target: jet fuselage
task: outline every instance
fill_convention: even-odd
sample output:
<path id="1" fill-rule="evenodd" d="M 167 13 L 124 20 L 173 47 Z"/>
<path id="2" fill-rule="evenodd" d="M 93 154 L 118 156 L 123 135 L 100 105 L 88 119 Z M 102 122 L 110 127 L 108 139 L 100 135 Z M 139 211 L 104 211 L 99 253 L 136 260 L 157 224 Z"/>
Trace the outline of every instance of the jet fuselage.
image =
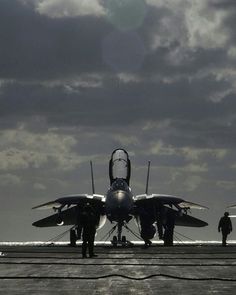
<path id="1" fill-rule="evenodd" d="M 106 215 L 108 219 L 112 222 L 112 221 L 121 222 L 125 221 L 127 222 L 133 217 L 131 216 L 134 206 L 133 195 L 129 186 L 130 175 L 131 171 L 130 162 L 128 155 L 126 151 L 122 149 L 116 149 L 112 154 L 111 159 L 109 165 L 109 170 L 110 182 L 111 186 L 106 195 L 105 208 Z"/>

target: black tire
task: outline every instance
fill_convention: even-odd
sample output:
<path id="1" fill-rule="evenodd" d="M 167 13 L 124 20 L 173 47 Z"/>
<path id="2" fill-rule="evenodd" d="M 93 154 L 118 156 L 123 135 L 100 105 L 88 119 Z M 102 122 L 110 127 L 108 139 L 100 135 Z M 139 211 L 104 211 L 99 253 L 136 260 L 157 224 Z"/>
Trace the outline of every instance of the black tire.
<path id="1" fill-rule="evenodd" d="M 116 247 L 117 245 L 118 239 L 117 241 L 117 236 L 113 236 L 113 238 L 111 242 L 112 242 L 112 245 Z"/>

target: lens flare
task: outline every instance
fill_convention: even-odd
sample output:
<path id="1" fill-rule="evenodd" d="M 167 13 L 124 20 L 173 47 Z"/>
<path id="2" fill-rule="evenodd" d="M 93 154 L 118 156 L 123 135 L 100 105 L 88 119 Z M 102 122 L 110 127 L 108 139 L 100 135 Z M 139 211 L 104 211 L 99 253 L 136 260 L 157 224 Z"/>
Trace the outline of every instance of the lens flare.
<path id="1" fill-rule="evenodd" d="M 146 4 L 144 0 L 109 0 L 104 2 L 106 13 L 107 19 L 117 28 L 122 31 L 135 29 L 141 26 L 143 22 L 146 15 L 147 9 L 147 8 Z"/>
<path id="2" fill-rule="evenodd" d="M 142 41 L 137 33 L 133 32 L 125 32 L 115 31 L 110 34 L 103 39 L 102 50 L 103 58 L 104 62 L 110 66 L 114 70 L 118 72 L 135 72 L 141 67 L 145 57 L 146 51 Z"/>

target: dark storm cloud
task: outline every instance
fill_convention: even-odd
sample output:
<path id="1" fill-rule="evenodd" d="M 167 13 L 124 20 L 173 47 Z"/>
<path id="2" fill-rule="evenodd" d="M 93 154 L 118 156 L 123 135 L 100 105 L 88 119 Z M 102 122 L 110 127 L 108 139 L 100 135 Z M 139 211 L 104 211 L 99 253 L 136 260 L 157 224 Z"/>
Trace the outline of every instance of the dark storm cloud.
<path id="1" fill-rule="evenodd" d="M 229 61 L 225 50 L 218 48 L 188 48 L 184 49 L 181 43 L 188 33 L 183 27 L 183 21 L 180 16 L 175 19 L 182 29 L 178 29 L 176 37 L 172 36 L 165 37 L 166 33 L 161 22 L 165 16 L 171 17 L 172 13 L 170 9 L 149 6 L 143 25 L 138 29 L 136 34 L 125 32 L 115 32 L 115 30 L 105 17 L 87 16 L 59 18 L 52 18 L 38 13 L 33 6 L 23 4 L 17 0 L 9 1 L 5 0 L 0 2 L 0 17 L 1 21 L 0 32 L 1 39 L 0 54 L 0 77 L 4 79 L 38 79 L 42 80 L 64 78 L 69 78 L 85 72 L 96 72 L 101 74 L 111 70 L 133 71 L 140 75 L 161 74 L 170 76 L 184 74 L 193 74 L 200 69 L 209 67 L 226 65 Z M 153 50 L 150 45 L 158 34 L 166 38 L 165 43 Z M 170 54 L 176 51 L 185 51 L 181 61 L 175 64 L 177 58 L 173 57 L 173 62 L 170 61 Z M 111 37 L 117 36 L 116 40 L 107 44 Z M 128 35 L 133 36 L 135 43 Z M 133 66 L 128 67 L 131 61 Z"/>
<path id="2" fill-rule="evenodd" d="M 234 0 L 211 0 L 210 4 L 211 6 L 216 8 L 219 9 L 230 9 L 234 8 L 234 9 L 236 8 L 236 4 Z"/>
<path id="3" fill-rule="evenodd" d="M 149 75 L 158 74 L 172 76 L 179 75 L 193 75 L 205 69 L 211 69 L 232 66 L 236 64 L 236 60 L 229 57 L 228 53 L 225 46 L 217 44 L 214 40 L 208 44 L 201 43 L 200 40 L 193 45 L 190 44 L 190 36 L 192 28 L 187 26 L 184 12 L 187 10 L 183 9 L 180 14 L 172 9 L 177 5 L 172 2 L 168 7 L 156 7 L 150 5 L 143 26 L 137 30 L 140 35 L 145 47 L 148 50 L 140 75 Z M 227 12 L 222 19 L 222 25 L 219 27 L 223 30 L 215 38 L 221 38 L 225 33 L 229 34 L 227 44 L 234 43 L 235 25 L 235 17 L 236 9 L 231 10 L 228 6 Z M 194 32 L 195 36 L 208 32 L 207 23 L 201 31 Z M 216 12 L 222 11 L 216 4 L 213 9 Z M 209 3 L 205 6 L 209 9 L 214 4 Z M 186 1 L 186 8 L 190 3 Z M 200 16 L 195 18 L 199 21 Z M 222 1 L 222 7 L 225 1 Z M 158 40 L 155 46 L 156 39 Z M 194 19 L 191 21 L 194 23 Z"/>
<path id="4" fill-rule="evenodd" d="M 103 58 L 106 63 L 112 67 L 115 71 L 120 72 L 136 72 L 141 66 L 144 60 L 145 56 L 145 49 L 141 39 L 138 35 L 133 32 L 123 33 L 115 31 L 110 34 L 104 39 L 103 44 Z"/>
<path id="5" fill-rule="evenodd" d="M 70 77 L 86 72 L 96 72 L 101 73 L 109 71 L 109 64 L 111 69 L 136 72 L 138 67 L 140 75 L 147 75 L 153 73 L 158 73 L 172 75 L 193 73 L 200 68 L 215 65 L 219 66 L 226 63 L 228 59 L 224 50 L 215 48 L 205 49 L 198 48 L 185 50 L 183 61 L 176 66 L 170 62 L 169 54 L 177 50 L 183 51 L 181 43 L 183 38 L 187 35 L 187 31 L 182 31 L 180 36 L 170 36 L 164 44 L 154 50 L 150 48 L 155 35 L 166 36 L 161 21 L 165 16 L 171 17 L 171 11 L 163 8 L 148 7 L 148 11 L 143 24 L 133 36 L 133 41 L 128 32 L 115 32 L 115 30 L 105 17 L 87 16 L 59 18 L 52 18 L 38 13 L 32 5 L 24 5 L 20 2 L 15 0 L 11 1 L 3 0 L 0 4 L 0 17 L 1 21 L 0 32 L 1 43 L 0 50 L 0 77 L 4 79 L 38 79 L 43 80 Z M 117 36 L 116 40 L 107 44 L 111 36 Z M 179 17 L 176 21 L 183 27 L 183 20 Z M 127 65 L 133 60 L 132 68 Z M 137 54 L 130 55 L 130 51 Z M 117 61 L 117 66 L 112 65 Z"/>
<path id="6" fill-rule="evenodd" d="M 225 48 L 204 47 L 188 48 L 186 38 L 187 30 L 177 29 L 177 35 L 166 36 L 162 23 L 164 17 L 175 17 L 171 9 L 149 7 L 143 25 L 135 32 L 118 32 L 102 17 L 89 16 L 53 18 L 37 13 L 33 6 L 23 5 L 16 1 L 2 1 L 0 12 L 2 25 L 0 29 L 3 42 L 0 51 L 0 72 L 3 79 L 12 78 L 22 81 L 3 84 L 1 88 L 0 100 L 1 128 L 11 127 L 36 116 L 43 117 L 50 127 L 99 126 L 115 126 L 122 127 L 128 124 L 141 124 L 146 121 L 154 121 L 171 120 L 170 129 L 163 132 L 162 137 L 167 143 L 178 146 L 190 145 L 197 146 L 220 144 L 227 140 L 230 145 L 236 144 L 233 133 L 233 117 L 235 106 L 230 82 L 225 78 L 219 79 L 214 71 L 233 63 L 228 57 Z M 70 77 L 77 76 L 84 72 L 99 73 L 101 84 L 95 87 L 74 86 L 69 82 Z M 130 71 L 138 81 L 123 82 L 116 78 L 117 70 Z M 54 85 L 40 84 L 40 80 L 56 80 L 61 78 L 61 82 Z M 152 49 L 155 37 L 160 35 L 165 42 Z M 183 21 L 179 15 L 176 21 L 181 28 Z M 33 119 L 28 125 L 36 130 L 40 127 L 32 124 Z M 223 93 L 216 104 L 215 98 L 219 93 Z M 136 47 L 129 36 L 135 36 Z M 116 36 L 120 37 L 117 43 L 113 42 Z M 26 80 L 39 80 L 31 84 Z M 156 74 L 161 79 L 152 79 Z M 173 54 L 180 51 L 180 57 Z M 205 71 L 204 75 L 196 75 Z M 142 49 L 136 51 L 137 46 Z M 107 62 L 106 66 L 102 58 Z M 226 97 L 225 91 L 229 92 Z M 114 37 L 111 41 L 110 36 Z"/>
<path id="7" fill-rule="evenodd" d="M 39 79 L 46 80 L 46 79 L 70 76 L 83 72 L 94 71 L 99 71 L 103 68 L 103 64 L 101 52 L 101 42 L 103 38 L 111 29 L 110 25 L 104 20 L 100 18 L 91 16 L 68 18 L 57 18 L 53 19 L 35 12 L 32 6 L 23 5 L 18 1 L 14 0 L 10 1 L 4 0 L 0 2 L 0 39 L 1 43 L 0 48 L 0 77 L 6 79 Z"/>
<path id="8" fill-rule="evenodd" d="M 171 120 L 176 129 L 185 130 L 184 134 L 180 136 L 180 132 L 175 131 L 175 134 L 171 134 L 177 145 L 176 135 L 181 137 L 179 140 L 183 143 L 183 138 L 187 137 L 189 141 L 194 141 L 194 137 L 197 133 L 203 137 L 199 142 L 204 141 L 204 136 L 211 134 L 215 137 L 219 138 L 222 130 L 227 130 L 229 136 L 232 131 L 231 127 L 224 126 L 220 129 L 220 120 L 224 119 L 233 115 L 236 103 L 233 95 L 229 95 L 223 102 L 216 103 L 207 98 L 208 97 L 223 90 L 228 87 L 228 81 L 217 81 L 213 76 L 203 80 L 194 80 L 190 82 L 184 78 L 174 83 L 170 87 L 168 83 L 147 81 L 138 83 L 122 83 L 118 80 L 110 79 L 100 87 L 89 88 L 81 87 L 76 88 L 69 93 L 65 86 L 49 87 L 42 85 L 27 85 L 16 83 L 6 84 L 2 90 L 3 96 L 0 100 L 1 106 L 0 114 L 3 121 L 12 118 L 15 122 L 23 121 L 32 116 L 39 116 L 44 117 L 51 126 L 103 126 L 112 125 L 122 126 L 133 123 L 144 122 L 148 120 L 153 121 L 159 121 L 167 119 Z M 208 125 L 207 130 L 205 126 L 206 122 L 213 124 L 214 120 L 219 120 L 219 127 L 214 131 L 214 126 Z M 234 136 L 231 136 L 230 142 L 234 142 Z"/>
<path id="9" fill-rule="evenodd" d="M 236 62 L 228 57 L 227 53 L 224 49 L 216 48 L 205 49 L 199 48 L 187 50 L 186 51 L 182 61 L 176 65 L 170 62 L 170 55 L 172 51 L 178 50 L 183 51 L 178 43 L 174 43 L 169 47 L 160 47 L 146 57 L 145 62 L 143 66 L 143 75 L 149 75 L 158 74 L 163 75 L 169 77 L 176 77 L 183 76 L 188 77 L 188 75 L 195 76 L 198 71 L 208 70 L 212 69 L 212 72 L 215 68 L 219 68 L 227 66 L 231 66 L 236 63 Z"/>
<path id="10" fill-rule="evenodd" d="M 229 46 L 230 44 L 234 44 L 235 46 L 236 40 L 235 26 L 236 24 L 236 2 L 233 0 L 212 0 L 210 3 L 210 7 L 216 11 L 223 11 L 226 13 L 224 17 L 223 23 L 224 25 L 227 29 L 230 34 L 229 42 Z"/>

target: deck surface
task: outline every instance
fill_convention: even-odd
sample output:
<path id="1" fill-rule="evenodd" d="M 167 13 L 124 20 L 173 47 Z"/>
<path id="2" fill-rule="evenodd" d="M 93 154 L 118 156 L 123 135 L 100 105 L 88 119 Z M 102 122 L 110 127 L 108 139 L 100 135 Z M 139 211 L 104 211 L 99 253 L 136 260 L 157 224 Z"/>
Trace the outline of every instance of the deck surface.
<path id="1" fill-rule="evenodd" d="M 99 256 L 95 258 L 81 259 L 81 246 L 74 248 L 67 246 L 0 246 L 0 294 L 67 294 L 71 295 L 76 294 L 159 294 L 234 294 L 236 290 L 236 246 L 232 245 L 225 247 L 208 245 L 200 246 L 195 245 L 185 246 L 164 247 L 159 245 L 144 249 L 139 246 L 135 246 L 131 248 L 112 248 L 108 246 L 98 246 L 94 249 Z"/>

